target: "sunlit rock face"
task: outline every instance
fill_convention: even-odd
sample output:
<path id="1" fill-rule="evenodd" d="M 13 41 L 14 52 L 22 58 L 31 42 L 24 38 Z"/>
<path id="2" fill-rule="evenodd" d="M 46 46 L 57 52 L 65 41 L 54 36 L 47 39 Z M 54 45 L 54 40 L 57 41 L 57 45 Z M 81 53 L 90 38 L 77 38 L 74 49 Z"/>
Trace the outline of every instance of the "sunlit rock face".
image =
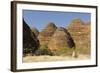
<path id="1" fill-rule="evenodd" d="M 46 27 L 39 33 L 38 38 L 40 42 L 41 46 L 42 45 L 48 44 L 48 43 L 50 40 L 52 36 L 57 28 L 55 24 L 51 22 L 49 23 L 48 23 Z"/>
<path id="2" fill-rule="evenodd" d="M 80 50 L 79 52 L 84 54 L 90 54 L 90 48 L 92 48 L 90 47 L 91 45 L 90 45 L 91 43 L 90 43 L 91 41 L 90 41 L 91 37 L 90 36 L 91 36 L 91 33 L 90 32 L 91 32 L 91 23 L 90 22 L 84 22 L 81 19 L 78 18 L 72 20 L 68 27 L 66 28 L 70 33 L 74 40 L 75 41 L 76 47 L 78 50 Z M 84 51 L 81 51 L 81 50 L 84 50 Z M 80 50 L 80 49 L 82 49 Z"/>
<path id="3" fill-rule="evenodd" d="M 51 40 L 50 40 L 48 45 L 49 49 L 53 51 L 53 50 L 56 51 L 57 49 L 66 48 L 71 48 L 75 47 L 75 44 L 73 39 L 70 34 L 67 30 L 68 29 L 66 29 L 62 27 L 61 27 L 57 29 L 51 38 Z"/>

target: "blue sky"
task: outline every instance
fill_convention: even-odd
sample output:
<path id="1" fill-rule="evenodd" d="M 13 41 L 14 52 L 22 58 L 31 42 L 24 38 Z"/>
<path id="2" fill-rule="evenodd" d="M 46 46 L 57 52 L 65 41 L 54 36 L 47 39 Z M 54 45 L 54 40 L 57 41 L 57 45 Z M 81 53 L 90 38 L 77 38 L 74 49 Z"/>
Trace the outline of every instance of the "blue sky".
<path id="1" fill-rule="evenodd" d="M 84 13 L 80 12 L 82 13 L 76 12 L 65 12 L 51 11 L 44 11 L 30 10 L 23 10 L 23 17 L 25 21 L 30 27 L 34 27 L 38 29 L 40 31 L 50 22 L 51 22 L 55 23 L 57 27 L 66 27 L 70 24 L 71 20 L 76 19 L 74 18 L 79 18 L 83 21 L 86 22 L 90 21 L 91 17 L 91 14 L 89 13 Z"/>

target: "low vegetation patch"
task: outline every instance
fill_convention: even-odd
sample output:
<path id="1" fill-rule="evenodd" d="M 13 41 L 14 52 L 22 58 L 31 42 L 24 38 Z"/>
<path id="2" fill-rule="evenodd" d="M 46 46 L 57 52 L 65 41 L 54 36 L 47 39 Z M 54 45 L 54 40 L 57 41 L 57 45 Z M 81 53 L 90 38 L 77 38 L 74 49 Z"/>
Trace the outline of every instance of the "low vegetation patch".
<path id="1" fill-rule="evenodd" d="M 47 45 L 41 45 L 37 51 L 36 50 L 35 55 L 39 56 L 40 55 L 48 55 L 52 56 L 53 54 L 50 49 L 48 49 Z"/>
<path id="2" fill-rule="evenodd" d="M 73 51 L 74 51 L 74 48 L 67 48 L 61 47 L 63 48 L 60 48 L 53 52 L 55 54 L 53 55 L 62 56 L 71 56 Z"/>

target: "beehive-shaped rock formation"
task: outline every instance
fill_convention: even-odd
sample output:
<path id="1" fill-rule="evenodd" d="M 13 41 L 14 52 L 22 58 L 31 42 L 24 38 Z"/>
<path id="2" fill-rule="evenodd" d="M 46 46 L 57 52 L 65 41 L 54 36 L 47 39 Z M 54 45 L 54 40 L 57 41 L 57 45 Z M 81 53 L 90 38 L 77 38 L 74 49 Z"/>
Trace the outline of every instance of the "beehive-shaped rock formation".
<path id="1" fill-rule="evenodd" d="M 49 23 L 48 24 L 40 33 L 39 32 L 38 38 L 40 42 L 41 45 L 48 44 L 48 43 L 51 38 L 51 37 L 54 33 L 57 28 L 55 24 L 51 22 Z"/>
<path id="2" fill-rule="evenodd" d="M 48 48 L 53 51 L 53 50 L 56 51 L 57 49 L 64 48 L 71 48 L 75 47 L 75 45 L 74 41 L 71 36 L 70 34 L 65 28 L 61 27 L 57 29 L 53 35 L 50 41 L 49 40 Z"/>
<path id="3" fill-rule="evenodd" d="M 75 42 L 77 50 L 78 49 L 82 49 L 80 50 L 85 49 L 87 50 L 85 51 L 84 52 L 84 53 L 89 54 L 90 52 L 90 31 L 91 33 L 90 29 L 91 31 L 90 27 L 91 23 L 89 21 L 88 23 L 81 21 L 83 20 L 77 19 L 73 19 L 69 26 L 67 28 L 68 32 L 69 31 L 73 38 Z M 83 51 L 79 52 L 82 53 L 83 53 Z"/>

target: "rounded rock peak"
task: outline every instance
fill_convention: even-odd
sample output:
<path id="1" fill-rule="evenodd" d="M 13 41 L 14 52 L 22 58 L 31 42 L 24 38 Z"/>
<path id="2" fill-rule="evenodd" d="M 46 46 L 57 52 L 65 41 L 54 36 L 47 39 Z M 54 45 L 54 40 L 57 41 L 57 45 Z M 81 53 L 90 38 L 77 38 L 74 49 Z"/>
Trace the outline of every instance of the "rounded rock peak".
<path id="1" fill-rule="evenodd" d="M 46 25 L 49 26 L 54 26 L 56 25 L 52 22 L 50 22 Z"/>
<path id="2" fill-rule="evenodd" d="M 41 32 L 43 33 L 44 32 L 52 32 L 50 31 L 54 32 L 57 28 L 57 27 L 53 22 L 49 22 L 46 26 Z"/>
<path id="3" fill-rule="evenodd" d="M 79 18 L 74 18 L 71 22 L 71 24 L 84 24 L 84 22 Z"/>
<path id="4" fill-rule="evenodd" d="M 83 21 L 79 18 L 75 18 L 71 21 L 75 22 L 75 21 L 79 22 Z"/>
<path id="5" fill-rule="evenodd" d="M 53 28 L 57 28 L 55 24 L 53 22 L 49 22 L 45 28 L 43 29 L 48 29 L 51 28 L 49 29 Z"/>

